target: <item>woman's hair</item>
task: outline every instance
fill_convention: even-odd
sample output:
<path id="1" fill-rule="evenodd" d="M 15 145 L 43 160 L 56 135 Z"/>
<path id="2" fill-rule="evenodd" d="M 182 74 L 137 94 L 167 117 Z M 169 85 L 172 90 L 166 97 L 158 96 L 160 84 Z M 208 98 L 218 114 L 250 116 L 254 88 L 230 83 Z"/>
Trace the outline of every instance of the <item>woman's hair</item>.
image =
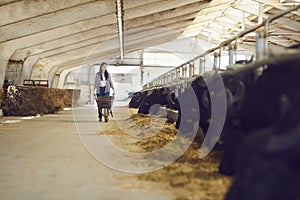
<path id="1" fill-rule="evenodd" d="M 100 74 L 102 74 L 102 67 L 105 65 L 107 65 L 107 63 L 103 62 L 100 64 Z M 104 74 L 106 81 L 108 78 L 108 74 L 107 70 L 105 70 Z M 102 75 L 101 77 L 100 75 L 100 79 L 103 81 Z"/>

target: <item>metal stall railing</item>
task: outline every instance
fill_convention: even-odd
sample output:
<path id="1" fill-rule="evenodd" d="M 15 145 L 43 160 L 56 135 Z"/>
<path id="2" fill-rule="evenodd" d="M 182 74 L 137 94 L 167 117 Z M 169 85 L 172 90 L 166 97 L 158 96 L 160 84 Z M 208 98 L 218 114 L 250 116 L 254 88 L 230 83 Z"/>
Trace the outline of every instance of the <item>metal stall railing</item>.
<path id="1" fill-rule="evenodd" d="M 273 16 L 259 24 L 249 29 L 245 30 L 241 32 L 236 36 L 232 38 L 226 40 L 222 42 L 217 46 L 208 50 L 175 68 L 164 74 L 156 78 L 143 86 L 143 90 L 145 90 L 157 87 L 174 85 L 183 81 L 188 81 L 192 80 L 195 75 L 199 75 L 205 73 L 206 69 L 205 62 L 205 56 L 212 53 L 214 57 L 213 70 L 220 70 L 222 48 L 226 46 L 228 47 L 229 64 L 233 64 L 233 57 L 234 53 L 237 49 L 238 39 L 253 31 L 257 31 L 256 36 L 256 61 L 264 60 L 268 58 L 268 39 L 267 41 L 268 34 L 269 24 L 273 21 L 291 12 L 299 9 L 300 5 L 299 5 L 292 8 Z M 194 67 L 197 62 L 199 63 L 199 74 L 195 74 L 195 67 Z M 264 29 L 259 30 L 262 26 Z"/>

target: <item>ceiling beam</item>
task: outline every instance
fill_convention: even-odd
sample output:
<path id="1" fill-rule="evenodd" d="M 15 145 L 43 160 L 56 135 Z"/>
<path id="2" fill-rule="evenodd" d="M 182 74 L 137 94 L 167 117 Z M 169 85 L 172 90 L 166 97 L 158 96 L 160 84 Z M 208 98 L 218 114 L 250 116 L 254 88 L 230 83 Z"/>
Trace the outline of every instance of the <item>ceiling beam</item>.
<path id="1" fill-rule="evenodd" d="M 136 43 L 140 45 L 142 47 L 144 43 L 144 41 L 148 41 L 152 38 L 158 39 L 159 37 L 167 34 L 171 35 L 172 33 L 176 35 L 180 35 L 181 34 L 180 30 L 182 30 L 190 23 L 192 23 L 190 21 L 186 21 L 184 25 L 183 21 L 180 25 L 175 23 L 170 25 L 166 28 L 144 28 L 126 31 L 124 34 L 125 34 L 125 43 L 124 41 L 125 49 L 132 43 Z M 61 61 L 65 59 L 63 58 L 70 58 L 77 55 L 81 55 L 93 53 L 94 54 L 98 52 L 103 52 L 103 47 L 107 50 L 113 49 L 117 49 L 119 48 L 117 40 L 117 38 L 114 38 L 103 42 L 99 44 L 95 44 L 82 48 L 63 53 L 56 54 L 49 57 L 45 57 L 45 59 L 56 61 Z M 89 51 L 93 50 L 93 52 Z"/>
<path id="2" fill-rule="evenodd" d="M 156 13 L 162 12 L 167 10 L 174 9 L 190 4 L 195 3 L 200 1 L 198 0 L 184 0 L 186 1 L 178 0 L 173 0 L 171 1 L 161 1 L 145 5 L 140 6 L 133 9 L 131 9 L 125 10 L 124 20 L 126 21 L 130 19 L 136 18 L 138 16 L 140 17 L 145 16 Z M 202 1 L 203 3 L 205 2 L 203 1 Z"/>
<path id="3" fill-rule="evenodd" d="M 160 0 L 142 0 L 144 1 L 138 0 L 126 0 L 128 1 L 124 1 L 124 9 L 137 8 L 141 6 L 157 2 L 162 1 Z M 111 0 L 110 1 L 111 3 Z"/>
<path id="4" fill-rule="evenodd" d="M 64 9 L 78 6 L 91 2 L 96 1 L 94 0 L 74 0 L 70 1 L 52 0 L 51 2 L 47 3 L 46 4 L 44 0 L 37 0 L 33 1 L 16 1 L 12 3 L 0 6 L 0 10 L 1 16 L 0 26 L 1 26 L 14 23 L 24 21 L 22 20 L 30 19 L 50 13 L 56 12 Z"/>
<path id="5" fill-rule="evenodd" d="M 107 41 L 92 52 L 85 51 L 81 50 L 81 53 L 77 52 L 73 53 L 75 54 L 70 53 L 70 57 L 64 57 L 60 55 L 58 56 L 41 59 L 32 71 L 32 77 L 37 76 L 43 76 L 43 78 L 47 78 L 52 67 L 56 67 L 57 68 L 72 64 L 73 63 L 78 65 L 78 63 L 99 62 L 99 60 L 104 59 L 109 59 L 119 54 L 119 49 L 114 44 L 118 43 L 117 39 L 113 40 Z M 136 34 L 131 35 L 130 42 L 125 43 L 125 52 L 127 53 L 138 50 L 144 48 L 160 44 L 166 42 L 170 40 L 170 38 L 173 40 L 179 36 L 180 32 L 171 31 L 167 32 L 157 32 L 157 29 L 153 30 L 144 31 L 154 36 L 150 37 L 146 37 L 143 41 L 142 45 L 140 40 L 135 40 Z M 58 59 L 56 62 L 52 60 Z M 141 35 L 146 33 L 140 33 Z M 138 37 L 142 39 L 142 36 Z"/>
<path id="6" fill-rule="evenodd" d="M 225 13 L 225 15 L 221 16 L 227 18 L 231 20 L 234 20 L 238 22 L 242 22 L 242 14 L 239 16 L 240 15 L 228 14 L 230 13 Z M 256 23 L 255 23 L 252 21 L 246 18 L 245 19 L 245 24 L 251 27 L 252 26 L 254 26 L 258 24 Z M 241 14 L 242 12 L 241 10 Z"/>
<path id="7" fill-rule="evenodd" d="M 105 26 L 91 31 L 87 31 L 85 34 L 81 33 L 49 42 L 44 43 L 40 45 L 36 45 L 31 47 L 18 50 L 12 55 L 11 60 L 23 60 L 23 61 L 27 58 L 31 56 L 38 56 L 41 58 L 45 57 L 45 55 L 57 54 L 66 52 L 71 50 L 90 45 L 100 43 L 100 42 L 116 36 L 117 32 L 116 27 L 112 25 L 108 25 L 110 26 Z M 153 23 L 153 25 L 148 27 L 152 28 L 162 26 L 168 25 L 168 23 L 175 23 L 179 24 L 182 22 L 177 19 L 177 21 L 170 20 L 172 21 L 164 20 L 165 24 L 160 21 L 160 23 Z M 189 19 L 194 19 L 190 16 L 179 18 L 184 22 L 186 18 Z M 142 30 L 146 28 L 137 29 Z M 102 34 L 107 33 L 109 34 Z"/>
<path id="8" fill-rule="evenodd" d="M 115 8 L 114 4 L 111 3 L 111 0 L 105 0 L 106 4 L 112 7 L 110 14 L 106 8 L 107 7 L 99 7 L 95 6 L 90 9 L 97 13 L 98 11 L 97 17 L 86 19 L 88 15 L 81 17 L 81 21 L 77 22 L 78 23 L 67 24 L 66 20 L 61 18 L 57 19 L 52 19 L 53 23 L 60 23 L 60 21 L 65 21 L 65 26 L 56 27 L 51 27 L 43 25 L 42 27 L 35 27 L 38 29 L 34 31 L 33 27 L 28 31 L 32 34 L 27 33 L 25 39 L 19 43 L 25 44 L 30 40 L 30 46 L 38 44 L 43 42 L 62 37 L 74 34 L 84 30 L 92 29 L 101 26 L 101 24 L 105 25 L 109 24 L 116 23 Z M 16 35 L 19 33 L 14 33 L 15 37 L 9 36 L 5 36 L 10 38 L 9 42 L 14 39 L 18 38 L 18 40 L 23 39 L 22 35 L 24 35 L 21 30 L 20 35 Z M 136 4 L 137 0 L 133 0 L 126 3 L 126 7 L 132 9 L 130 8 L 135 8 L 134 1 Z M 137 4 L 140 5 L 156 2 L 159 0 L 147 0 L 141 2 Z M 109 13 L 105 15 L 100 16 L 99 14 L 102 9 Z M 24 26 L 24 30 L 29 28 Z M 44 16 L 40 16 L 36 18 L 40 18 Z M 34 37 L 34 41 L 30 39 Z M 16 46 L 15 44 L 11 46 Z M 27 47 L 24 46 L 20 48 Z M 44 39 L 49 38 L 48 40 Z M 76 14 L 79 16 L 81 15 Z M 139 11 L 142 12 L 142 10 Z M 45 29 L 42 28 L 47 28 Z M 1 28 L 0 31 L 1 33 Z M 15 30 L 17 29 L 12 29 Z"/>
<path id="9" fill-rule="evenodd" d="M 146 26 L 153 27 L 158 27 L 167 25 L 171 23 L 181 23 L 180 21 L 187 19 L 194 19 L 196 12 L 182 16 L 182 14 L 189 13 L 192 11 L 198 11 L 206 5 L 200 6 L 203 4 L 198 2 L 196 3 L 189 4 L 179 8 L 176 8 L 175 11 L 185 11 L 183 12 L 174 12 L 174 9 L 169 10 L 162 12 L 162 15 L 158 14 L 148 15 L 144 17 L 136 18 L 132 20 L 125 21 L 125 30 L 130 29 L 136 27 Z M 27 57 L 34 54 L 41 53 L 48 51 L 52 49 L 57 49 L 61 46 L 63 47 L 68 46 L 75 43 L 75 46 L 79 46 L 76 44 L 81 41 L 88 41 L 90 36 L 92 39 L 100 35 L 98 34 L 101 33 L 113 34 L 117 32 L 115 28 L 114 31 L 108 31 L 108 29 L 104 27 L 100 28 L 82 32 L 69 36 L 50 41 L 42 44 L 29 47 L 17 50 L 11 58 L 13 60 L 23 60 Z M 110 18 L 108 19 L 110 20 L 104 19 L 102 21 L 111 21 L 114 19 Z M 109 26 L 105 26 L 113 30 L 113 25 Z M 101 16 L 98 20 L 101 21 Z M 37 53 L 30 53 L 35 52 Z M 151 23 L 147 22 L 153 22 Z"/>
<path id="10" fill-rule="evenodd" d="M 128 42 L 125 42 L 125 49 L 128 54 L 128 48 L 131 48 L 132 42 L 135 47 L 134 50 L 138 50 L 138 49 L 147 47 L 151 44 L 151 45 L 155 45 L 159 44 L 163 42 L 167 42 L 168 36 L 169 35 L 179 36 L 181 32 L 171 31 L 167 31 L 164 29 L 159 30 L 154 28 L 153 30 L 149 29 L 142 32 L 136 32 L 124 38 L 128 38 Z M 62 63 L 68 63 L 74 61 L 74 59 L 77 64 L 79 59 L 83 60 L 87 57 L 89 49 L 82 49 L 75 52 L 70 52 L 67 54 L 59 55 L 52 57 L 44 58 L 42 63 L 48 63 L 54 66 L 66 65 Z M 91 54 L 92 58 L 90 59 L 98 59 L 104 55 L 102 54 L 109 55 L 108 52 L 118 52 L 117 49 L 116 41 L 110 40 L 112 41 L 106 41 L 105 44 L 99 45 L 95 51 Z M 150 36 L 144 37 L 146 33 Z M 181 26 L 177 24 L 177 28 Z M 170 38 L 175 39 L 174 37 L 168 37 Z M 147 43 L 151 43 L 149 44 L 147 46 Z M 166 37 L 163 36 L 166 35 Z M 129 47 L 126 46 L 129 45 Z M 38 71 L 41 69 L 37 70 Z"/>
<path id="11" fill-rule="evenodd" d="M 256 8 L 252 8 L 256 6 L 254 5 L 253 4 L 251 8 L 249 5 L 241 5 L 237 4 L 233 6 L 232 7 L 232 8 L 237 10 L 244 11 L 246 13 L 247 13 L 258 16 L 259 12 L 258 11 L 258 7 Z M 266 18 L 269 17 L 265 14 L 263 14 L 263 18 Z"/>
<path id="12" fill-rule="evenodd" d="M 194 3 L 171 9 L 156 13 L 128 20 L 125 20 L 125 28 L 134 28 L 142 26 L 153 26 L 154 23 L 161 23 L 162 21 L 175 20 L 173 19 L 180 20 L 180 17 L 194 17 L 201 9 L 205 8 L 208 4 L 208 3 L 197 2 L 195 3 Z"/>
<path id="13" fill-rule="evenodd" d="M 278 9 L 282 11 L 289 9 L 287 8 L 294 5 L 292 5 L 288 6 L 286 3 L 286 6 L 284 2 L 282 3 L 281 4 L 279 0 L 266 0 L 268 1 L 264 0 L 251 0 L 259 3 L 260 3 L 264 5 L 268 5 Z"/>
<path id="14" fill-rule="evenodd" d="M 13 3 L 20 1 L 18 0 L 1 0 L 0 5 L 1 6 L 2 6 Z"/>
<path id="15" fill-rule="evenodd" d="M 272 37 L 268 37 L 268 41 L 275 44 L 286 47 L 290 47 L 292 45 L 297 44 L 291 40 L 287 40 L 281 37 L 275 36 L 270 36 Z"/>
<path id="16" fill-rule="evenodd" d="M 273 36 L 281 37 L 281 39 L 285 38 L 290 40 L 294 40 L 300 42 L 300 30 L 296 32 L 281 28 L 275 28 L 274 30 L 270 30 L 270 35 Z"/>
<path id="17" fill-rule="evenodd" d="M 6 25 L 0 27 L 0 33 L 1 35 L 0 42 L 4 42 L 24 37 L 41 32 L 51 30 L 71 24 L 74 24 L 81 21 L 86 20 L 114 12 L 114 9 L 109 9 L 103 1 L 97 1 L 66 9 L 59 11 L 40 16 L 41 17 L 36 17 L 22 21 Z"/>
<path id="18" fill-rule="evenodd" d="M 49 53 L 49 52 L 59 50 L 57 51 L 63 52 L 59 49 L 69 49 L 66 51 L 68 51 L 73 48 L 77 48 L 81 45 L 84 46 L 94 41 L 94 43 L 100 42 L 110 37 L 106 35 L 110 35 L 112 36 L 116 34 L 117 34 L 117 27 L 113 25 L 106 25 L 108 26 L 103 26 L 99 28 L 93 29 L 88 31 L 84 31 L 67 37 L 59 38 L 55 40 L 54 40 L 30 47 L 24 48 L 18 50 L 12 55 L 10 59 L 13 60 L 25 60 L 27 57 L 36 55 L 40 54 Z"/>
<path id="19" fill-rule="evenodd" d="M 91 29 L 91 32 L 95 32 L 95 28 L 92 24 L 99 24 L 99 25 L 103 24 L 103 25 L 116 22 L 115 21 L 115 14 L 111 15 L 107 16 L 109 15 L 98 17 L 89 21 L 89 20 L 84 21 L 79 24 L 73 25 L 68 25 L 68 30 L 64 31 L 62 27 L 60 31 L 59 29 L 59 33 L 70 33 L 75 30 L 78 29 L 76 38 L 77 38 L 76 42 L 77 42 L 79 37 L 84 38 L 83 40 L 87 40 L 84 36 L 88 34 L 88 30 L 85 31 L 81 29 L 84 27 L 87 29 Z M 67 45 L 71 43 L 72 42 L 68 42 L 70 37 L 71 38 L 75 38 L 74 34 L 69 37 L 67 36 L 55 39 L 50 40 L 48 40 L 50 41 L 37 46 L 37 48 L 33 45 L 29 48 L 24 49 L 23 47 L 22 50 L 17 50 L 18 52 L 16 54 L 22 55 L 28 55 L 28 52 L 38 52 L 36 51 L 43 52 L 45 47 L 47 51 L 48 49 L 52 47 L 51 43 L 61 44 L 61 46 Z M 194 10 L 196 6 L 198 8 L 196 9 L 201 9 L 201 3 L 197 2 L 198 3 L 194 3 L 186 5 L 181 9 L 182 8 L 177 8 L 175 9 L 180 9 L 186 12 L 190 12 L 192 7 Z M 165 11 L 165 15 L 170 17 L 171 16 L 181 16 L 181 12 L 176 12 L 174 15 L 173 8 L 169 10 Z M 142 19 L 138 21 L 134 24 L 140 26 L 144 24 L 142 18 L 139 19 Z M 151 18 L 154 22 L 158 20 L 159 19 L 159 15 L 158 14 L 153 14 L 154 17 L 156 15 L 157 19 Z M 50 31 L 49 32 L 48 34 L 52 36 L 53 35 L 57 33 Z M 13 58 L 14 59 L 20 60 L 21 59 L 16 57 L 19 57 L 14 55 Z M 131 28 L 130 26 L 126 26 L 126 29 Z M 152 16 L 153 15 L 148 15 L 144 17 L 148 17 Z M 57 46 L 53 46 L 54 49 L 59 47 Z M 89 36 L 93 38 L 97 36 L 95 35 L 93 36 Z M 147 22 L 147 18 L 143 19 Z M 38 49 L 39 50 L 34 50 L 34 48 Z M 52 31 L 56 31 L 58 29 L 56 29 Z M 80 30 L 83 32 L 78 32 Z M 21 51 L 23 52 L 21 54 L 20 51 Z M 102 32 L 99 31 L 101 34 Z M 40 47 L 43 46 L 43 48 Z"/>

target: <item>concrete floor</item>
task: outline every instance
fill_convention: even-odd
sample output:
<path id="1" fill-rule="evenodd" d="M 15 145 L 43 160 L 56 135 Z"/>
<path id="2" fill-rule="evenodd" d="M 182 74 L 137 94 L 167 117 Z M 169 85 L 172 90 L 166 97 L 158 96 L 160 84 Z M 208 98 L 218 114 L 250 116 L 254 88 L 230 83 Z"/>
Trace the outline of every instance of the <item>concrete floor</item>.
<path id="1" fill-rule="evenodd" d="M 0 198 L 5 200 L 14 199 L 39 199 L 65 199 L 86 199 L 108 200 L 115 199 L 125 200 L 144 199 L 175 199 L 174 195 L 170 191 L 166 191 L 156 184 L 144 182 L 139 183 L 137 179 L 129 178 L 130 175 L 115 171 L 103 165 L 89 154 L 82 144 L 77 134 L 71 109 L 70 111 L 62 111 L 55 115 L 47 115 L 33 119 L 29 119 L 17 117 L 1 117 L 0 127 Z"/>

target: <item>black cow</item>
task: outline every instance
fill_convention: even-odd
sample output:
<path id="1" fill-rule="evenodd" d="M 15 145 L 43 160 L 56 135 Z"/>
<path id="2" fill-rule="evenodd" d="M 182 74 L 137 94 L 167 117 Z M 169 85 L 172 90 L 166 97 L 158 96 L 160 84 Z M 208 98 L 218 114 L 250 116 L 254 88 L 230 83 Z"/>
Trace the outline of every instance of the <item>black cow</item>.
<path id="1" fill-rule="evenodd" d="M 227 109 L 226 124 L 234 124 L 234 118 L 237 118 L 242 105 L 250 87 L 253 85 L 255 77 L 255 71 L 251 70 L 237 73 L 235 69 L 231 69 L 226 71 L 219 74 L 206 74 L 203 76 L 198 77 L 191 83 L 191 87 L 189 88 L 180 95 L 178 99 L 185 99 L 186 93 L 191 92 L 188 90 L 193 90 L 195 94 L 198 101 L 198 105 L 190 105 L 190 107 L 185 109 L 185 112 L 189 112 L 193 113 L 197 109 L 199 112 L 197 117 L 190 115 L 189 114 L 190 118 L 181 117 L 182 112 L 179 108 L 179 115 L 178 119 L 176 123 L 176 128 L 179 128 L 181 125 L 181 121 L 184 120 L 187 127 L 183 129 L 189 131 L 189 126 L 192 127 L 193 119 L 199 119 L 199 125 L 202 129 L 205 135 L 210 125 L 211 115 L 212 115 L 211 111 L 212 107 L 211 102 L 211 94 L 218 100 L 218 95 L 222 95 L 222 92 L 224 92 L 226 96 L 227 104 L 228 108 Z M 220 87 L 217 83 L 216 85 L 218 79 L 224 83 L 224 87 Z"/>
<path id="2" fill-rule="evenodd" d="M 177 99 L 178 109 L 178 118 L 176 122 L 176 128 L 178 129 L 181 127 L 182 130 L 187 132 L 191 131 L 193 127 L 193 122 L 194 124 L 197 119 L 199 122 L 199 126 L 201 126 L 204 130 L 206 125 L 205 120 L 208 120 L 209 116 L 203 116 L 208 112 L 204 112 L 205 108 L 205 106 L 209 105 L 201 106 L 200 100 L 207 89 L 207 87 L 203 76 L 199 76 L 201 77 L 197 77 L 191 84 L 190 87 L 188 87 L 179 95 Z M 197 103 L 191 103 L 191 98 L 196 98 Z M 183 106 L 180 105 L 184 103 L 188 102 L 183 110 Z M 205 103 L 206 103 L 211 99 L 204 99 Z M 201 116 L 201 123 L 200 120 L 200 114 L 204 113 Z M 185 112 L 187 113 L 182 113 Z"/>
<path id="3" fill-rule="evenodd" d="M 147 95 L 148 93 L 148 91 L 138 91 L 140 92 L 135 92 L 132 96 L 132 98 L 130 102 L 129 103 L 129 107 L 132 108 L 137 108 L 141 105 L 140 104 Z"/>
<path id="4" fill-rule="evenodd" d="M 250 91 L 248 96 L 245 100 L 245 102 L 242 106 L 241 111 L 237 120 L 237 126 L 233 127 L 224 134 L 224 153 L 219 168 L 220 172 L 227 175 L 233 174 L 235 170 L 236 155 L 240 148 L 242 143 L 247 136 L 257 130 L 269 127 L 278 123 L 281 118 L 282 118 L 291 104 L 295 103 L 293 97 L 297 91 L 300 91 L 300 66 L 299 68 L 300 59 L 299 55 L 297 56 L 287 56 L 286 59 L 273 58 L 273 62 L 270 63 L 257 80 L 254 87 Z"/>
<path id="5" fill-rule="evenodd" d="M 296 105 L 290 105 L 289 110 L 280 121 L 272 126 L 259 131 L 252 132 L 243 143 L 237 158 L 236 172 L 236 176 L 232 185 L 226 197 L 226 200 L 254 200 L 293 200 L 300 197 L 300 126 L 299 122 L 300 116 L 300 99 L 298 95 Z"/>
<path id="6" fill-rule="evenodd" d="M 254 56 L 253 54 L 249 60 L 239 60 L 234 63 L 238 64 L 247 64 L 252 62 L 254 57 Z"/>
<path id="7" fill-rule="evenodd" d="M 162 87 L 164 88 L 154 89 L 152 92 L 152 93 L 145 97 L 141 103 L 139 107 L 138 113 L 147 114 L 157 114 L 158 111 L 160 106 L 166 106 L 170 107 L 168 99 L 169 94 L 173 91 L 172 90 L 166 87 Z"/>
<path id="8" fill-rule="evenodd" d="M 168 108 L 175 110 L 179 110 L 179 103 L 176 95 L 173 91 L 172 89 L 167 95 L 167 102 L 168 102 L 166 106 Z M 174 89 L 175 91 L 175 88 Z"/>

